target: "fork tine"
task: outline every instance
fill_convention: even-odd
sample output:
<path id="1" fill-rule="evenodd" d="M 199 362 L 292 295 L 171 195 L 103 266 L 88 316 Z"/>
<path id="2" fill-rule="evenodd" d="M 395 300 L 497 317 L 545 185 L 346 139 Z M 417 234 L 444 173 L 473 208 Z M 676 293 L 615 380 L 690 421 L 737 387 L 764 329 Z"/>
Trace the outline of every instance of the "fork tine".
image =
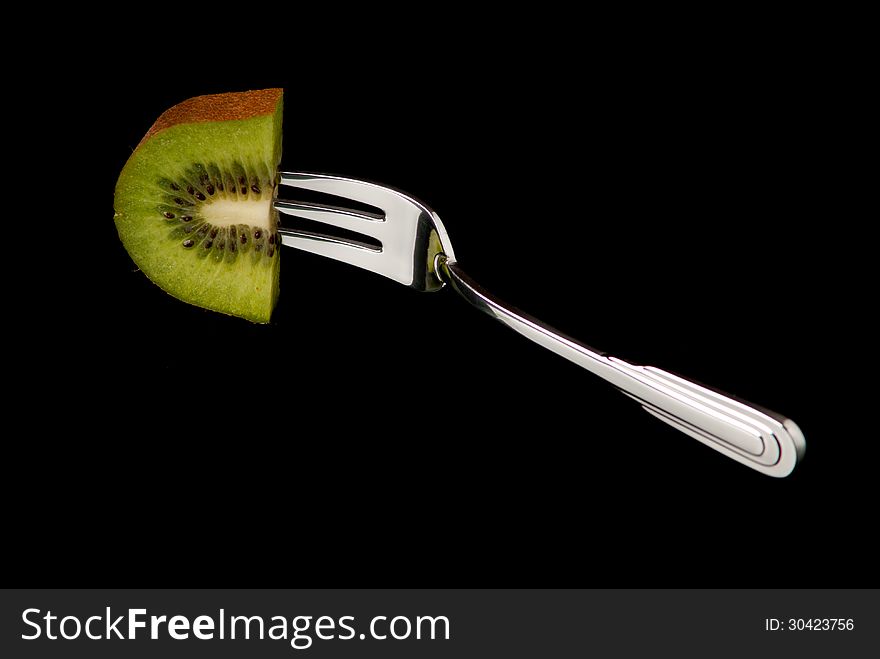
<path id="1" fill-rule="evenodd" d="M 373 271 L 380 270 L 382 251 L 374 247 L 315 233 L 309 232 L 280 229 L 282 244 L 318 255 L 341 261 Z"/>
<path id="2" fill-rule="evenodd" d="M 351 199 L 378 208 L 388 214 L 390 210 L 400 207 L 400 203 L 415 204 L 422 207 L 420 203 L 401 192 L 379 185 L 359 180 L 317 173 L 280 172 L 280 184 L 302 189 L 309 190 Z"/>
<path id="3" fill-rule="evenodd" d="M 340 228 L 367 235 L 381 240 L 381 229 L 385 220 L 345 209 L 295 202 L 276 200 L 274 206 L 281 213 L 316 221 Z"/>

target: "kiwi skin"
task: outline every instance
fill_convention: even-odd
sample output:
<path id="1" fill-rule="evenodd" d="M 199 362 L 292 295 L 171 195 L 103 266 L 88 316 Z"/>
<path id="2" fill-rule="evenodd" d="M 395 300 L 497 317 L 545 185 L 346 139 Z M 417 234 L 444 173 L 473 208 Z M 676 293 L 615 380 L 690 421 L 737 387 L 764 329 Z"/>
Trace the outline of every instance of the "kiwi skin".
<path id="1" fill-rule="evenodd" d="M 282 89 L 265 90 L 194 97 L 164 112 L 144 136 L 124 167 L 117 182 L 114 200 L 115 222 L 122 243 L 138 267 L 157 285 L 173 296 L 198 306 L 261 323 L 269 322 L 279 293 L 280 241 L 277 232 L 277 215 L 272 207 L 281 152 Z"/>

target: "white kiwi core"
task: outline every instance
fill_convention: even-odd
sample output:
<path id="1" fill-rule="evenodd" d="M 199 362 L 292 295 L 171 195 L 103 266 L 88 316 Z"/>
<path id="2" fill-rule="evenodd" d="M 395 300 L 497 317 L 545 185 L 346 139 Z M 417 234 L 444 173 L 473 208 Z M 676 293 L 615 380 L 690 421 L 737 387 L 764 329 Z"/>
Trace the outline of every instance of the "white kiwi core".
<path id="1" fill-rule="evenodd" d="M 273 215 L 272 198 L 254 200 L 249 199 L 239 200 L 217 198 L 208 203 L 202 205 L 199 210 L 202 217 L 214 226 L 223 228 L 228 226 L 245 224 L 257 228 L 272 230 L 272 219 Z"/>

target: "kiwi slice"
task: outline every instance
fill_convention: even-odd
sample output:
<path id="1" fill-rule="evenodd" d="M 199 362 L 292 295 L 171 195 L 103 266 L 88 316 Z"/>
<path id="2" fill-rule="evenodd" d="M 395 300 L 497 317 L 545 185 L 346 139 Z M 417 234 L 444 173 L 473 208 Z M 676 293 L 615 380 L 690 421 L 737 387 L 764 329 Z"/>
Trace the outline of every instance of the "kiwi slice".
<path id="1" fill-rule="evenodd" d="M 114 202 L 116 226 L 122 243 L 136 264 L 154 283 L 173 296 L 195 305 L 261 323 L 269 322 L 279 291 L 280 240 L 277 231 L 277 214 L 273 206 L 281 151 L 282 89 L 264 90 L 201 96 L 184 101 L 163 113 L 148 131 L 124 166 L 116 185 Z"/>

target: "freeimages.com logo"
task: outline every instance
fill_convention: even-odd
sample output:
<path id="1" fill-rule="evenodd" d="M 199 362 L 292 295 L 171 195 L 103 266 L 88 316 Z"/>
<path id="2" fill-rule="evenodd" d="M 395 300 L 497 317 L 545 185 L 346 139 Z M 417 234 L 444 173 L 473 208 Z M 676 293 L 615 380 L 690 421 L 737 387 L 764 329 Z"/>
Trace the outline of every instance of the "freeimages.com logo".
<path id="1" fill-rule="evenodd" d="M 359 632 L 354 616 L 319 616 L 303 615 L 288 617 L 278 615 L 269 617 L 259 616 L 228 615 L 222 608 L 216 616 L 200 615 L 192 619 L 183 615 L 148 615 L 148 610 L 141 608 L 132 608 L 115 617 L 109 605 L 103 613 L 82 618 L 75 615 L 60 616 L 37 608 L 27 608 L 22 613 L 22 620 L 27 629 L 20 636 L 26 641 L 47 640 L 52 641 L 85 639 L 94 641 L 113 640 L 150 640 L 169 639 L 178 641 L 197 640 L 204 641 L 245 639 L 288 641 L 293 649 L 308 649 L 317 640 L 420 640 L 450 640 L 450 622 L 447 616 L 373 616 L 364 630 Z"/>

